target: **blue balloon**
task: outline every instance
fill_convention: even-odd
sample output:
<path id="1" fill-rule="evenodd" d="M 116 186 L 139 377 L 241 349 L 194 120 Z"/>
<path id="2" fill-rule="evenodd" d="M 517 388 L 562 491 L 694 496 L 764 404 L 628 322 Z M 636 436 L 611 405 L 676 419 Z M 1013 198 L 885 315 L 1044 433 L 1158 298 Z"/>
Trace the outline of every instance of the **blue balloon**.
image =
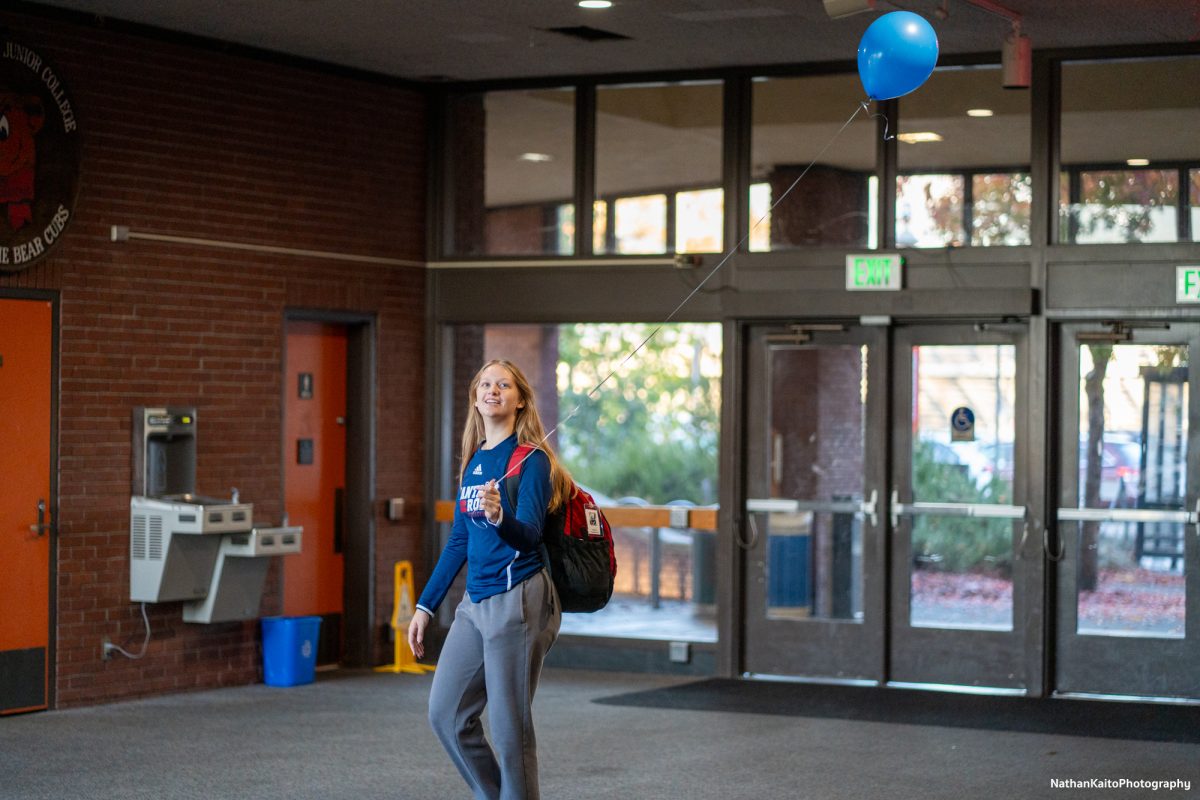
<path id="1" fill-rule="evenodd" d="M 895 11 L 881 16 L 870 25 L 861 39 L 858 51 L 858 68 L 861 81 L 870 99 L 878 101 L 899 97 L 913 91 L 925 82 L 936 66 L 938 54 L 938 42 L 933 28 L 923 17 L 908 11 Z"/>

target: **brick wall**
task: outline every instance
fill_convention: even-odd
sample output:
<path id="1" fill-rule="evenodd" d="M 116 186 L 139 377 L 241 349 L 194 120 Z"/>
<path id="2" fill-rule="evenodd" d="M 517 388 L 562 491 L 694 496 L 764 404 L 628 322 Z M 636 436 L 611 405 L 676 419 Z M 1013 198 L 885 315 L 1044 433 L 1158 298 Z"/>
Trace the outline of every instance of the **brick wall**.
<path id="1" fill-rule="evenodd" d="M 485 211 L 486 243 L 484 252 L 493 255 L 522 255 L 554 253 L 553 242 L 557 224 L 550 209 L 544 203 L 491 209 Z M 549 237 L 551 244 L 546 243 Z"/>
<path id="2" fill-rule="evenodd" d="M 863 496 L 864 440 L 861 394 L 861 357 L 858 347 L 826 347 L 777 352 L 772 359 L 771 412 L 771 441 L 781 436 L 781 482 L 772 488 L 776 496 L 805 500 L 834 501 Z M 834 515 L 826 512 L 812 513 L 809 544 L 811 555 L 810 572 L 814 615 L 828 616 L 834 604 L 834 583 Z"/>
<path id="3" fill-rule="evenodd" d="M 11 286 L 55 290 L 61 300 L 56 692 L 59 707 L 259 680 L 260 653 L 257 623 L 184 624 L 179 602 L 148 605 L 152 637 L 144 660 L 100 660 L 103 636 L 138 650 L 144 630 L 138 605 L 129 601 L 130 408 L 138 405 L 179 404 L 199 407 L 198 491 L 224 494 L 235 484 L 261 520 L 281 517 L 282 355 L 285 311 L 291 307 L 373 313 L 377 321 L 377 497 L 422 498 L 423 413 L 415 388 L 424 377 L 424 277 L 423 270 L 145 242 L 110 243 L 109 226 L 119 224 L 145 232 L 416 260 L 425 257 L 425 97 L 411 89 L 140 34 L 73 23 L 69 18 L 1 12 L 0 25 L 51 62 L 66 82 L 79 119 L 83 148 L 81 189 L 72 223 L 53 255 L 26 271 L 0 277 L 0 293 Z M 376 503 L 377 608 L 372 630 L 380 630 L 391 614 L 392 562 L 403 557 L 421 563 L 422 508 L 411 503 L 405 521 L 389 523 Z M 263 613 L 279 610 L 279 564 L 269 576 Z M 391 658 L 376 642 L 375 661 Z"/>
<path id="4" fill-rule="evenodd" d="M 770 232 L 772 248 L 814 245 L 862 245 L 866 243 L 868 230 L 868 174 L 819 165 L 811 168 L 804 176 L 804 187 L 785 198 L 771 211 Z M 782 196 L 805 170 L 799 165 L 776 165 L 768 177 L 773 202 Z"/>

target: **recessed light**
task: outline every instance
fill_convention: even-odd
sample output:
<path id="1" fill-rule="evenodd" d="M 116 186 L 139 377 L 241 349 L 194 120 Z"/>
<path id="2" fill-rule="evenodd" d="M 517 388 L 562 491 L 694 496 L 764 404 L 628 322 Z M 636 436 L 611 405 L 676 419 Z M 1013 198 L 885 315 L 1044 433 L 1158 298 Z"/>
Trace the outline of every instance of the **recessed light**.
<path id="1" fill-rule="evenodd" d="M 967 115 L 971 117 L 991 117 L 995 114 L 993 110 L 985 108 L 973 108 L 966 111 Z"/>
<path id="2" fill-rule="evenodd" d="M 606 9 L 612 6 L 611 0 L 580 0 L 577 4 L 580 8 L 591 9 Z"/>
<path id="3" fill-rule="evenodd" d="M 1148 166 L 1150 164 L 1150 160 L 1146 158 L 1131 158 L 1126 160 L 1127 166 L 1140 167 Z"/>
<path id="4" fill-rule="evenodd" d="M 529 162 L 539 163 L 548 162 L 553 160 L 553 156 L 543 153 L 527 152 L 518 156 L 518 160 Z"/>
<path id="5" fill-rule="evenodd" d="M 934 132 L 913 132 L 911 133 L 902 133 L 897 135 L 897 139 L 903 142 L 911 144 L 920 143 L 938 142 L 943 141 L 943 136 Z"/>

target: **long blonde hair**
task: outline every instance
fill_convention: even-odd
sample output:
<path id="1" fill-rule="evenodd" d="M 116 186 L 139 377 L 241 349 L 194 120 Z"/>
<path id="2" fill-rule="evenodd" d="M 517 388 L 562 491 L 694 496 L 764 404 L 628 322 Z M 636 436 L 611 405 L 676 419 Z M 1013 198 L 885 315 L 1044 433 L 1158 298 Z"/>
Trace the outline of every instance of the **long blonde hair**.
<path id="1" fill-rule="evenodd" d="M 489 367 L 499 366 L 509 371 L 513 378 L 523 407 L 517 409 L 514 427 L 518 445 L 531 445 L 545 453 L 549 459 L 552 490 L 548 511 L 556 511 L 570 498 L 573 485 L 571 476 L 561 464 L 546 438 L 543 424 L 537 411 L 533 389 L 520 369 L 509 360 L 493 359 L 482 366 L 471 381 L 468 390 L 468 414 L 463 433 L 459 477 L 461 485 L 467 465 L 486 437 L 482 417 L 475 405 L 477 388 L 483 374 Z"/>

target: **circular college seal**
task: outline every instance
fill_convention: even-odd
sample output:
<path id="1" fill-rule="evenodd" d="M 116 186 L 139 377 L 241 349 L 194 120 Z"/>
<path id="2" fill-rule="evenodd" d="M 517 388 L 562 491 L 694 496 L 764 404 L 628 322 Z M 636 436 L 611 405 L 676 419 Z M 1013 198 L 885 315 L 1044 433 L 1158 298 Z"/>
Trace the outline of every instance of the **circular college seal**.
<path id="1" fill-rule="evenodd" d="M 0 45 L 0 272 L 11 272 L 23 269 L 45 256 L 60 240 L 73 215 L 79 180 L 80 151 L 79 134 L 75 111 L 59 73 L 35 50 L 5 37 Z"/>

